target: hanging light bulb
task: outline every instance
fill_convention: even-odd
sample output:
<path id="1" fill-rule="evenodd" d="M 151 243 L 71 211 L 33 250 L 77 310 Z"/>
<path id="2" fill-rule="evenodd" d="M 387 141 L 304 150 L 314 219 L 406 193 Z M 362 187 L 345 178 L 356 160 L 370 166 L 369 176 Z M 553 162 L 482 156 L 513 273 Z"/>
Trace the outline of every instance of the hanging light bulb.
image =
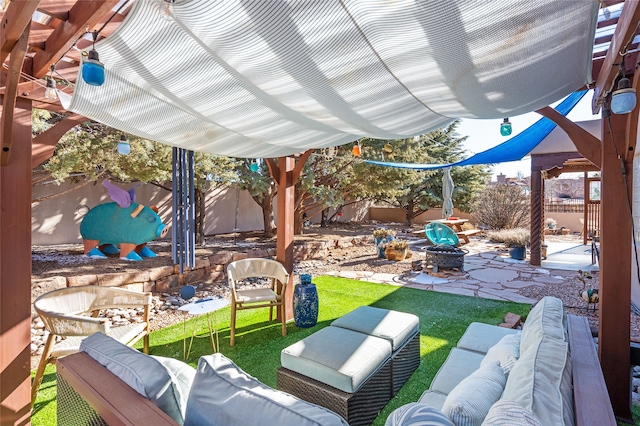
<path id="1" fill-rule="evenodd" d="M 259 170 L 259 166 L 258 161 L 256 158 L 250 165 L 250 170 L 253 172 L 258 172 Z"/>
<path id="2" fill-rule="evenodd" d="M 511 135 L 512 131 L 512 127 L 511 123 L 508 118 L 504 118 L 504 119 L 500 126 L 500 134 L 503 136 L 507 136 Z"/>
<path id="3" fill-rule="evenodd" d="M 50 69 L 50 74 L 47 79 L 46 83 L 45 96 L 46 99 L 54 100 L 57 99 L 57 95 L 55 79 L 54 81 L 53 76 L 53 72 L 55 68 L 55 64 L 51 64 Z"/>
<path id="4" fill-rule="evenodd" d="M 166 21 L 172 19 L 173 7 L 175 0 L 164 0 L 164 8 L 163 17 Z"/>
<path id="5" fill-rule="evenodd" d="M 353 146 L 352 150 L 352 154 L 356 157 L 359 157 L 361 154 L 361 146 L 359 142 L 357 144 Z"/>
<path id="6" fill-rule="evenodd" d="M 384 148 L 383 146 L 383 151 L 388 154 L 391 154 L 393 151 L 393 146 L 389 143 L 385 143 Z"/>
<path id="7" fill-rule="evenodd" d="M 124 133 L 120 135 L 120 140 L 117 145 L 117 150 L 119 154 L 124 155 L 128 155 L 130 152 L 130 144 L 125 134 Z"/>
<path id="8" fill-rule="evenodd" d="M 413 141 L 415 142 L 419 142 L 420 140 L 420 135 L 416 135 L 415 137 L 414 135 Z"/>
<path id="9" fill-rule="evenodd" d="M 629 79 L 624 77 L 618 82 L 617 90 L 613 92 L 611 103 L 611 111 L 616 114 L 628 114 L 636 107 L 636 91 L 631 87 L 631 83 Z"/>
<path id="10" fill-rule="evenodd" d="M 105 74 L 104 65 L 100 62 L 98 53 L 95 49 L 95 44 L 98 34 L 97 30 L 92 32 L 93 40 L 93 48 L 89 51 L 86 59 L 84 59 L 82 66 L 82 78 L 87 84 L 95 86 L 101 86 L 105 80 Z"/>

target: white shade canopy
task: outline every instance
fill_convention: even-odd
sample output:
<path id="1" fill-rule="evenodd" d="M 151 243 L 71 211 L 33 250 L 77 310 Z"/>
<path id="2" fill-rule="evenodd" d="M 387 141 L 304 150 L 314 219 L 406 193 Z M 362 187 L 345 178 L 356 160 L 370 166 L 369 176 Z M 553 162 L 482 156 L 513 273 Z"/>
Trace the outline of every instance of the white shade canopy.
<path id="1" fill-rule="evenodd" d="M 405 138 L 431 131 L 459 118 L 500 118 L 522 114 L 551 104 L 590 82 L 592 53 L 599 2 L 591 0 L 449 0 L 445 1 L 401 0 L 229 0 L 221 1 L 199 0 L 138 0 L 124 21 L 115 32 L 95 45 L 107 72 L 103 86 L 89 86 L 78 76 L 74 97 L 63 101 L 64 108 L 125 132 L 185 149 L 239 157 L 276 157 L 290 155 L 309 149 L 341 145 L 365 136 L 384 139 Z"/>

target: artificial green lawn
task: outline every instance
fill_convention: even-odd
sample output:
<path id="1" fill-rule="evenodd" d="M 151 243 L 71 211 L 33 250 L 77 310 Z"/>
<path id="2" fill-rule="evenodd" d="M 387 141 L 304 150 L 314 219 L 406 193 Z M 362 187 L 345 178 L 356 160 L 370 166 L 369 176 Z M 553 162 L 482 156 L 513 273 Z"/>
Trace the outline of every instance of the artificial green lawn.
<path id="1" fill-rule="evenodd" d="M 280 352 L 284 348 L 328 325 L 335 319 L 360 306 L 366 305 L 412 313 L 420 317 L 420 366 L 401 390 L 387 405 L 373 424 L 382 426 L 392 410 L 406 403 L 417 401 L 421 394 L 428 388 L 433 377 L 470 323 L 475 321 L 496 324 L 503 322 L 505 313 L 512 312 L 525 317 L 529 310 L 529 305 L 482 299 L 353 280 L 326 276 L 313 279 L 318 289 L 320 307 L 318 324 L 312 328 L 300 329 L 291 321 L 287 326 L 287 336 L 282 338 L 280 323 L 276 321 L 269 323 L 267 309 L 238 311 L 235 347 L 229 347 L 229 308 L 216 312 L 221 352 L 250 374 L 271 387 L 276 387 L 276 370 L 280 365 Z M 48 366 L 33 410 L 32 425 L 56 425 L 55 378 L 55 367 Z M 178 324 L 152 333 L 150 337 L 150 354 L 183 359 L 183 338 L 185 334 L 183 324 Z M 209 338 L 194 339 L 191 354 L 187 362 L 195 367 L 200 356 L 212 353 Z M 186 325 L 186 333 L 190 334 L 195 320 L 200 333 L 208 331 L 203 317 L 190 320 Z"/>

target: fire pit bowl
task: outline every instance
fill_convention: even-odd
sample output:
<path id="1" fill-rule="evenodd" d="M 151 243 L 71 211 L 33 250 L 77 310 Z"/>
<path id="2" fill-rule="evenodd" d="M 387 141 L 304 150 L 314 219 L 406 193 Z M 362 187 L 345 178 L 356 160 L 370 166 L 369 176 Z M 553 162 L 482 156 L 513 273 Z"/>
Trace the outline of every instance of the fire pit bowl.
<path id="1" fill-rule="evenodd" d="M 433 269 L 433 272 L 438 272 L 439 268 L 448 269 L 457 268 L 462 272 L 464 272 L 464 255 L 468 253 L 468 250 L 458 248 L 452 245 L 442 244 L 443 245 L 438 245 L 426 247 L 424 249 L 426 253 L 426 260 L 427 266 L 431 265 Z"/>

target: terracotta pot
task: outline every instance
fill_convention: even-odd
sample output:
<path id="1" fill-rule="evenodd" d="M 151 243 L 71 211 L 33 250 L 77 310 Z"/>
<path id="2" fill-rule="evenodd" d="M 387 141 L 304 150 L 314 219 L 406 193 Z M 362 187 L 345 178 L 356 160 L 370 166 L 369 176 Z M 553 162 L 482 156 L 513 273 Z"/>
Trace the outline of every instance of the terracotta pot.
<path id="1" fill-rule="evenodd" d="M 390 248 L 387 248 L 385 251 L 386 258 L 390 260 L 392 260 L 401 261 L 405 259 L 407 255 L 407 249 L 402 250 L 398 250 Z"/>

